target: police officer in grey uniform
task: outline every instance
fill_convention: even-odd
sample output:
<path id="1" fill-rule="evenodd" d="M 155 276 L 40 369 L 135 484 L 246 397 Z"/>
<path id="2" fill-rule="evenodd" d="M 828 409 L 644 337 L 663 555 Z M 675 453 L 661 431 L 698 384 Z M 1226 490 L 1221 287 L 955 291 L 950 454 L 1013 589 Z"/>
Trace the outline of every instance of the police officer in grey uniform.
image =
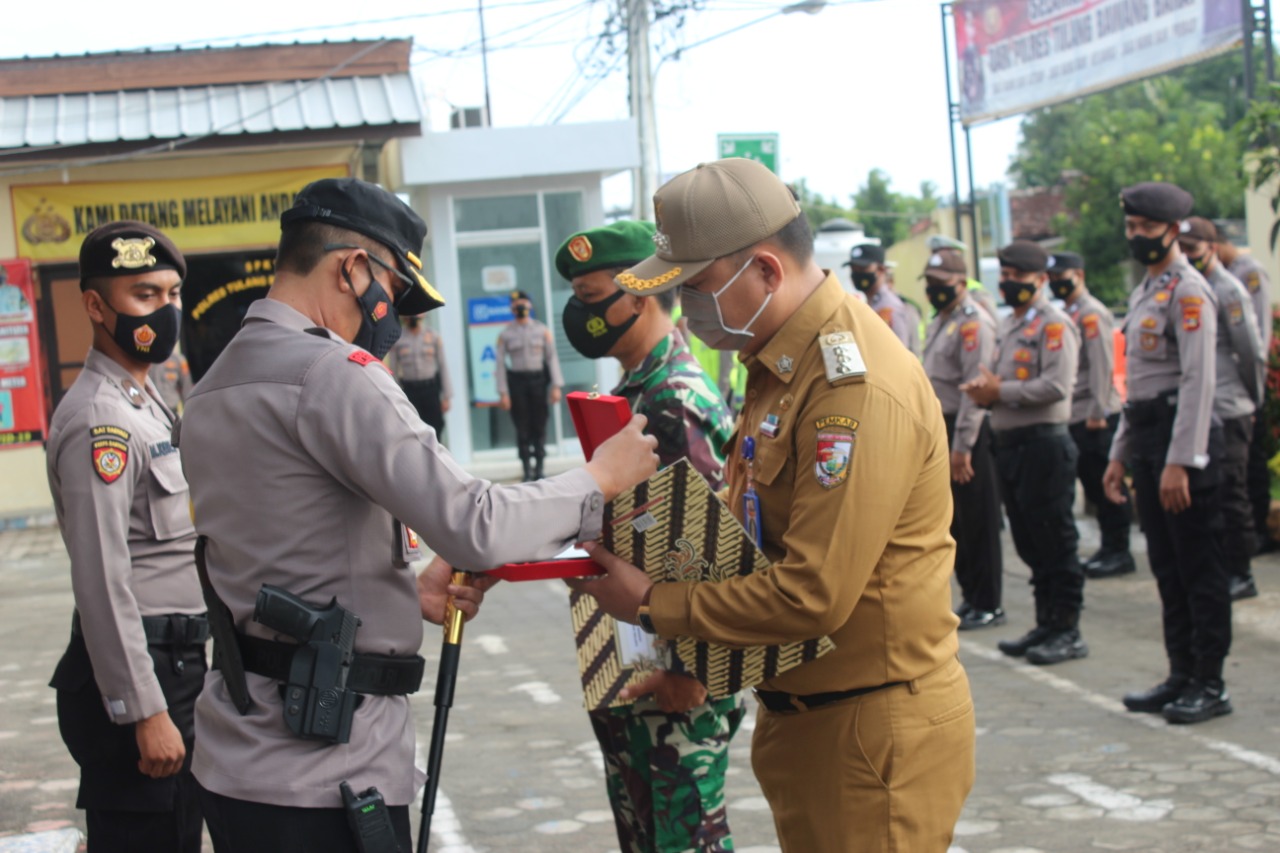
<path id="1" fill-rule="evenodd" d="M 53 415 L 47 449 L 48 478 L 62 535 L 69 554 L 75 604 L 70 643 L 53 676 L 61 735 L 82 771 L 77 806 L 85 810 L 90 848 L 95 851 L 200 851 L 201 827 L 198 792 L 190 773 L 194 703 L 203 683 L 208 625 L 193 558 L 195 539 L 178 452 L 169 439 L 175 418 L 148 377 L 148 368 L 167 359 L 177 339 L 180 320 L 180 287 L 187 270 L 183 256 L 166 236 L 145 223 L 124 221 L 103 225 L 84 238 L 79 257 L 82 302 L 93 326 L 93 343 L 82 370 Z"/>
<path id="2" fill-rule="evenodd" d="M 1079 368 L 1072 400 L 1070 433 L 1078 451 L 1077 474 L 1087 499 L 1095 506 L 1101 534 L 1101 548 L 1082 564 L 1087 577 L 1100 578 L 1132 573 L 1136 569 L 1130 549 L 1131 509 L 1127 503 L 1117 504 L 1107 499 L 1102 488 L 1102 478 L 1108 462 L 1111 443 L 1119 421 L 1121 400 L 1113 381 L 1114 359 L 1113 331 L 1115 322 L 1112 313 L 1087 290 L 1084 259 L 1074 251 L 1051 255 L 1049 267 L 1049 287 L 1054 296 L 1062 300 L 1081 340 Z"/>
<path id="3" fill-rule="evenodd" d="M 406 317 L 405 332 L 388 353 L 387 364 L 422 420 L 435 430 L 438 437 L 442 435 L 444 427 L 444 413 L 450 410 L 452 389 L 444 354 L 443 343 L 439 334 L 424 323 L 421 317 Z"/>
<path id="4" fill-rule="evenodd" d="M 1269 363 L 1274 319 L 1272 314 L 1271 287 L 1268 274 L 1253 256 L 1226 240 L 1215 243 L 1218 258 L 1245 286 L 1251 296 L 1260 333 L 1264 357 Z M 1267 522 L 1270 510 L 1270 471 L 1267 464 L 1266 448 L 1268 444 L 1266 418 L 1260 415 L 1254 419 L 1247 474 L 1248 491 L 1253 510 L 1255 529 L 1259 543 L 1258 553 L 1266 553 L 1280 546 L 1269 534 Z M 1265 382 L 1263 392 L 1265 398 L 1267 391 Z"/>
<path id="5" fill-rule="evenodd" d="M 914 355 L 919 356 L 921 351 L 918 324 L 919 317 L 910 312 L 902 299 L 889 285 L 884 249 L 879 245 L 868 244 L 851 247 L 850 260 L 844 265 L 850 268 L 851 281 L 856 290 L 864 295 L 869 306 L 888 324 L 899 339 Z"/>
<path id="6" fill-rule="evenodd" d="M 1214 248 L 1218 238 L 1216 227 L 1203 217 L 1192 216 L 1182 222 L 1179 238 L 1180 247 L 1188 260 L 1207 280 L 1217 301 L 1216 386 L 1214 398 L 1214 415 L 1222 424 L 1225 454 L 1221 461 L 1220 503 L 1223 520 L 1220 542 L 1222 559 L 1230 580 L 1230 595 L 1233 600 L 1256 597 L 1257 593 L 1251 569 L 1251 559 L 1257 548 L 1253 512 L 1247 489 L 1247 468 L 1255 413 L 1261 401 L 1264 384 L 1264 357 L 1252 301 L 1244 286 L 1218 259 Z"/>
<path id="7" fill-rule="evenodd" d="M 189 364 L 181 352 L 176 347 L 172 354 L 164 362 L 150 366 L 149 375 L 157 390 L 163 403 L 173 412 L 181 414 L 182 404 L 192 385 Z"/>
<path id="8" fill-rule="evenodd" d="M 1000 651 L 1044 666 L 1086 656 L 1089 652 L 1079 630 L 1084 578 L 1077 554 L 1078 536 L 1073 514 L 1076 450 L 1068 432 L 1073 387 L 1077 373 L 1079 343 L 1073 322 L 1044 296 L 1049 256 L 1039 245 L 1028 241 L 1016 241 L 999 251 L 1002 296 L 1013 312 L 999 324 L 994 373 L 982 365 L 979 378 L 961 386 L 979 405 L 991 406 L 997 468 L 1010 528 L 1019 557 L 1031 567 L 1037 625 L 1019 639 L 999 642 Z"/>
<path id="9" fill-rule="evenodd" d="M 467 475 L 440 445 L 380 360 L 401 331 L 398 314 L 416 315 L 443 303 L 421 274 L 417 258 L 427 227 L 410 208 L 384 189 L 353 179 L 326 179 L 306 186 L 283 217 L 274 284 L 267 297 L 250 306 L 244 325 L 188 400 L 181 441 L 210 584 L 231 614 L 245 673 L 238 679 L 228 666 L 211 673 L 197 708 L 197 743 L 193 768 L 218 853 L 291 850 L 355 852 L 356 842 L 347 827 L 339 786 L 345 780 L 355 792 L 375 786 L 384 798 L 402 851 L 410 849 L 408 807 L 423 779 L 414 766 L 414 725 L 407 698 L 421 679 L 422 619 L 442 620 L 446 591 L 474 613 L 477 588 L 447 585 L 451 565 L 477 571 L 515 560 L 549 558 L 571 543 L 598 537 L 605 501 L 656 470 L 655 441 L 641 435 L 642 416 L 601 447 L 587 466 L 533 485 L 501 487 Z M 299 673 L 296 664 L 319 659 L 324 649 L 288 642 L 256 617 L 256 601 L 266 583 L 321 609 L 331 600 L 359 618 L 347 690 L 357 693 L 355 712 L 338 693 L 320 721 L 334 721 L 338 737 L 316 730 L 295 709 L 307 702 L 317 668 Z M 411 567 L 417 540 L 416 530 L 438 556 L 416 580 Z"/>
<path id="10" fill-rule="evenodd" d="M 1228 579 L 1220 558 L 1219 468 L 1223 458 L 1222 429 L 1213 419 L 1216 367 L 1217 305 L 1208 283 L 1185 259 L 1177 243 L 1179 222 L 1191 213 L 1193 197 L 1172 184 L 1152 182 L 1127 187 L 1121 194 L 1127 238 L 1134 258 L 1148 268 L 1143 281 L 1131 292 L 1125 330 L 1129 394 L 1111 450 L 1103 485 L 1110 499 L 1122 502 L 1120 487 L 1127 461 L 1132 475 L 1139 519 L 1147 540 L 1149 561 L 1162 600 L 1164 641 L 1169 663 L 1169 677 L 1149 690 L 1125 694 L 1123 702 L 1131 711 L 1161 713 L 1172 723 L 1195 723 L 1232 711 L 1223 680 L 1223 667 L 1231 642 L 1231 608 Z"/>
<path id="11" fill-rule="evenodd" d="M 924 369 L 942 406 L 951 452 L 951 486 L 954 508 L 950 533 L 956 542 L 955 574 L 961 590 L 960 630 L 970 630 L 1003 624 L 1006 618 L 1002 606 L 1002 560 L 999 486 L 991 450 L 991 432 L 986 411 L 960 390 L 960 386 L 980 375 L 980 365 L 989 364 L 995 348 L 996 321 L 978 306 L 968 291 L 963 273 L 941 269 L 942 259 L 926 268 L 926 297 L 938 313 L 927 328 L 924 349 Z"/>
<path id="12" fill-rule="evenodd" d="M 560 401 L 564 382 L 552 333 L 547 326 L 531 317 L 532 301 L 525 291 L 514 291 L 511 295 L 511 306 L 516 319 L 505 327 L 498 337 L 496 381 L 502 408 L 511 412 L 517 435 L 517 450 L 522 464 L 525 482 L 542 478 L 545 453 L 545 435 L 549 404 L 554 405 Z M 506 361 L 508 354 L 512 362 L 509 370 Z"/>

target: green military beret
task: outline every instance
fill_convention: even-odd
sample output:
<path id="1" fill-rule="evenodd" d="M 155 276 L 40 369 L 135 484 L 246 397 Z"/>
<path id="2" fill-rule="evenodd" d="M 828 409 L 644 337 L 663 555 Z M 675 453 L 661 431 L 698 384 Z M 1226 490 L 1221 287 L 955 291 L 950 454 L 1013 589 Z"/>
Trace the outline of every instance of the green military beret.
<path id="1" fill-rule="evenodd" d="M 555 256 L 555 267 L 563 278 L 570 281 L 579 276 L 602 269 L 623 268 L 633 266 L 653 254 L 656 225 L 646 221 L 619 221 L 609 225 L 583 231 L 571 236 L 560 246 Z"/>

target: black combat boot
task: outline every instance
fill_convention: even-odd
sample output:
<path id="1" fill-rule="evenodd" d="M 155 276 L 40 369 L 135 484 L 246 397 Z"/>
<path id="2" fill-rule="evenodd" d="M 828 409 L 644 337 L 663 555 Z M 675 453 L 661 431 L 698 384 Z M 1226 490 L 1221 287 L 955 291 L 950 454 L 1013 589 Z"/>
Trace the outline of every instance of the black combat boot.
<path id="1" fill-rule="evenodd" d="M 1137 691 L 1126 693 L 1122 700 L 1127 710 L 1135 712 L 1160 713 L 1165 706 L 1175 701 L 1185 690 L 1191 679 L 1186 673 L 1175 671 L 1164 681 L 1144 691 Z"/>
<path id="2" fill-rule="evenodd" d="M 1176 724 L 1192 724 L 1206 721 L 1215 717 L 1230 714 L 1233 710 L 1224 682 L 1218 678 L 1209 679 L 1193 678 L 1188 683 L 1180 696 L 1163 708 L 1162 713 L 1168 722 Z"/>
<path id="3" fill-rule="evenodd" d="M 535 480 L 541 480 L 544 475 L 544 461 L 542 457 L 536 457 L 534 471 L 532 479 Z"/>
<path id="4" fill-rule="evenodd" d="M 523 471 L 522 482 L 531 482 L 533 479 L 533 473 L 530 459 L 522 457 L 521 462 Z"/>
<path id="5" fill-rule="evenodd" d="M 1132 556 L 1128 551 L 1111 551 L 1103 550 L 1084 565 L 1084 571 L 1087 577 L 1094 579 L 1118 576 L 1135 572 L 1136 566 Z"/>
<path id="6" fill-rule="evenodd" d="M 1258 594 L 1252 572 L 1250 559 L 1231 558 L 1224 561 L 1229 578 L 1229 591 L 1231 600 L 1235 601 L 1257 597 Z"/>
<path id="7" fill-rule="evenodd" d="M 997 646 L 1000 651 L 1008 656 L 1021 657 L 1025 655 L 1029 649 L 1038 645 L 1046 640 L 1052 632 L 1051 628 L 1046 624 L 1039 624 L 1016 640 L 1003 640 L 998 642 Z"/>
<path id="8" fill-rule="evenodd" d="M 1028 662 L 1038 665 L 1051 665 L 1074 659 L 1085 658 L 1088 654 L 1088 648 L 1082 638 L 1078 628 L 1079 610 L 1055 610 L 1049 624 L 1051 633 L 1039 643 L 1026 649 L 1025 655 Z"/>
<path id="9" fill-rule="evenodd" d="M 1005 623 L 1006 617 L 1003 609 L 998 607 L 993 610 L 981 610 L 971 607 L 962 615 L 958 630 L 971 630 L 997 626 Z"/>

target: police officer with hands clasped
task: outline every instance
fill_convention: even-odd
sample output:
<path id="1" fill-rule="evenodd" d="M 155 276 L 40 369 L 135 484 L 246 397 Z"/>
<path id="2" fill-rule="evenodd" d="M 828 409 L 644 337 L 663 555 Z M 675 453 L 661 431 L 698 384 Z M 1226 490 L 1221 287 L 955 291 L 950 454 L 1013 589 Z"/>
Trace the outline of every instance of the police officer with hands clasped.
<path id="1" fill-rule="evenodd" d="M 194 766 L 211 835 L 218 853 L 291 850 L 352 851 L 360 849 L 347 821 L 382 811 L 390 821 L 382 830 L 406 851 L 410 846 L 408 807 L 423 779 L 414 766 L 414 726 L 407 695 L 418 689 L 422 674 L 422 619 L 441 622 L 449 595 L 466 614 L 474 614 L 487 584 L 450 585 L 451 565 L 478 572 L 514 560 L 550 558 L 573 542 L 598 538 L 605 501 L 656 471 L 657 458 L 640 416 L 600 448 L 587 466 L 535 484 L 500 486 L 470 476 L 449 457 L 380 360 L 399 337 L 399 314 L 418 315 L 444 303 L 422 275 L 418 257 L 427 227 L 410 208 L 384 189 L 353 179 L 325 179 L 306 186 L 283 217 L 275 281 L 267 297 L 251 305 L 242 328 L 192 392 L 180 436 L 211 595 L 231 640 L 214 642 L 219 662 L 198 702 Z M 418 552 L 417 530 L 437 556 L 416 579 L 410 567 Z M 362 792 L 355 808 L 344 809 L 346 790 Z"/>
<path id="2" fill-rule="evenodd" d="M 165 234 L 142 222 L 122 221 L 100 226 L 85 238 L 79 257 L 81 300 L 93 328 L 93 342 L 83 369 L 53 414 L 47 449 L 48 478 L 62 535 L 69 554 L 75 605 L 70 642 L 53 675 L 60 733 L 82 772 L 76 807 L 84 809 L 91 850 L 198 853 L 202 844 L 198 791 L 190 774 L 194 703 L 203 683 L 208 625 L 193 557 L 195 541 L 179 454 L 169 437 L 176 419 L 147 375 L 151 366 L 166 361 L 178 340 L 181 290 L 186 260 Z"/>
<path id="3" fill-rule="evenodd" d="M 980 377 L 961 386 L 978 404 L 991 407 L 996 463 L 1017 555 L 1030 566 L 1035 605 L 1035 626 L 1020 639 L 999 642 L 1000 651 L 1044 666 L 1087 656 L 1088 650 L 1078 629 L 1083 602 L 1084 577 L 1077 554 L 1078 535 L 1073 514 L 1076 452 L 1067 430 L 1080 343 L 1070 318 L 1045 297 L 1049 256 L 1039 245 L 1028 241 L 1016 241 L 1000 250 L 1001 293 L 1013 312 L 1000 323 L 994 372 L 982 365 Z"/>
<path id="4" fill-rule="evenodd" d="M 1231 608 L 1227 576 L 1220 559 L 1219 536 L 1222 522 L 1218 498 L 1224 447 L 1221 426 L 1214 424 L 1217 318 L 1216 296 L 1201 274 L 1189 263 L 1178 245 L 1179 223 L 1192 212 L 1193 196 L 1173 184 L 1150 182 L 1127 187 L 1121 194 L 1126 234 L 1133 257 L 1148 270 L 1142 282 L 1131 293 L 1125 323 L 1129 396 L 1111 450 L 1103 485 L 1110 500 L 1123 502 L 1121 484 L 1128 464 L 1137 498 L 1137 509 L 1162 604 L 1164 642 L 1169 664 L 1168 678 L 1148 690 L 1126 694 L 1122 699 L 1129 711 L 1162 713 L 1172 723 L 1196 723 L 1232 711 L 1223 679 L 1223 666 L 1231 643 Z"/>

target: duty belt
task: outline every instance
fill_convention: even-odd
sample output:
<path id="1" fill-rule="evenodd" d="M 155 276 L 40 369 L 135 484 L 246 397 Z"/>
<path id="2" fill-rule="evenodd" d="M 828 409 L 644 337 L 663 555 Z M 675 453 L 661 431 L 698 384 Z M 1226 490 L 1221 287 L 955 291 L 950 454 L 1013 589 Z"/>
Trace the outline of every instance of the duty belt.
<path id="1" fill-rule="evenodd" d="M 358 693 L 376 695 L 401 695 L 414 693 L 420 688 L 426 663 L 421 656 L 393 656 L 359 653 L 353 656 L 345 688 Z M 254 673 L 283 682 L 289 681 L 291 660 L 299 645 L 273 641 L 238 633 L 237 639 L 245 671 Z"/>
<path id="2" fill-rule="evenodd" d="M 1067 424 L 1055 423 L 1053 424 L 1036 424 L 1028 426 L 1009 429 L 995 430 L 993 432 L 995 443 L 998 447 L 1007 447 L 1019 445 L 1034 439 L 1068 434 Z"/>
<path id="3" fill-rule="evenodd" d="M 141 616 L 145 636 L 149 645 L 199 645 L 205 643 L 209 636 L 209 623 L 205 615 L 170 614 L 155 616 Z M 72 636 L 83 634 L 79 612 L 73 611 Z"/>
<path id="4" fill-rule="evenodd" d="M 799 695 L 782 692 L 759 690 L 754 691 L 757 700 L 770 711 L 779 712 L 790 712 L 810 710 L 838 701 L 868 694 L 884 689 L 904 684 L 907 682 L 890 682 L 878 685 L 842 691 L 827 692 L 803 695 Z"/>

